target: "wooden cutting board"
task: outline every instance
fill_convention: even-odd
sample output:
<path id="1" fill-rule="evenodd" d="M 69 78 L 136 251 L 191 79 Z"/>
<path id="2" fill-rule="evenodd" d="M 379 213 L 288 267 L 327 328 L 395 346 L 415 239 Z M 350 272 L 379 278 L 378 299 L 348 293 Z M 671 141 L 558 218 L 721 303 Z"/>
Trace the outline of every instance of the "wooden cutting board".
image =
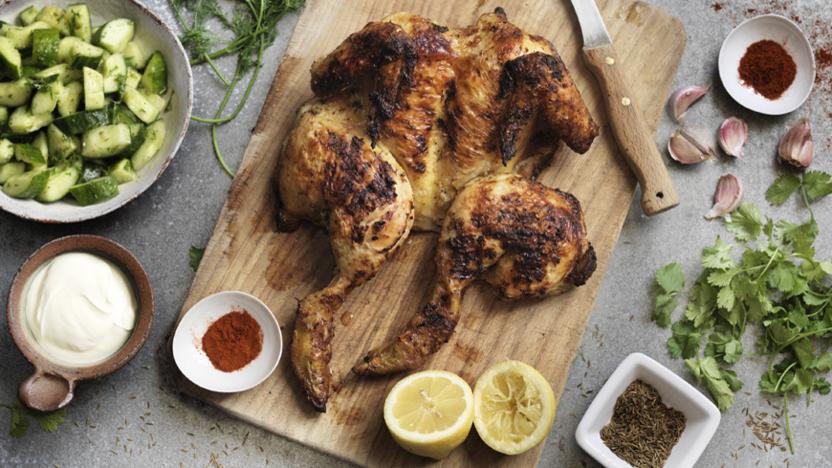
<path id="1" fill-rule="evenodd" d="M 395 335 L 426 300 L 434 274 L 433 257 L 435 234 L 415 233 L 377 277 L 351 295 L 341 311 L 353 316 L 350 324 L 337 323 L 333 362 L 335 375 L 346 376 L 342 388 L 330 401 L 327 414 L 316 414 L 305 400 L 287 361 L 297 299 L 327 283 L 335 269 L 326 234 L 309 225 L 289 234 L 275 232 L 274 197 L 270 180 L 282 142 L 300 105 L 311 96 L 309 68 L 314 60 L 332 50 L 347 36 L 367 23 L 397 11 L 409 11 L 427 16 L 441 25 L 470 25 L 482 14 L 503 5 L 510 20 L 528 32 L 551 39 L 567 64 L 591 111 L 604 128 L 589 153 L 580 157 L 562 148 L 541 181 L 576 194 L 585 209 L 590 238 L 598 255 L 598 269 L 588 284 L 560 297 L 507 303 L 501 301 L 483 284 L 470 287 L 464 298 L 461 320 L 453 337 L 426 367 L 449 370 L 461 374 L 472 386 L 485 367 L 508 358 L 525 361 L 541 371 L 560 395 L 635 190 L 635 181 L 612 141 L 597 87 L 579 55 L 582 39 L 569 0 L 409 0 L 308 0 L 264 105 L 261 114 L 182 311 L 209 294 L 224 290 L 244 290 L 257 296 L 272 308 L 282 328 L 286 348 L 278 369 L 267 381 L 250 391 L 234 395 L 215 394 L 200 390 L 181 378 L 185 391 L 253 424 L 357 464 L 381 466 L 423 464 L 427 461 L 399 449 L 386 430 L 381 413 L 386 393 L 401 376 L 366 380 L 348 375 L 348 370 L 365 351 Z M 685 44 L 685 32 L 680 22 L 642 2 L 630 0 L 597 0 L 631 82 L 635 97 L 653 129 L 659 118 Z M 442 463 L 450 465 L 533 465 L 539 460 L 543 444 L 519 457 L 503 457 L 483 445 L 473 430 L 467 441 Z"/>

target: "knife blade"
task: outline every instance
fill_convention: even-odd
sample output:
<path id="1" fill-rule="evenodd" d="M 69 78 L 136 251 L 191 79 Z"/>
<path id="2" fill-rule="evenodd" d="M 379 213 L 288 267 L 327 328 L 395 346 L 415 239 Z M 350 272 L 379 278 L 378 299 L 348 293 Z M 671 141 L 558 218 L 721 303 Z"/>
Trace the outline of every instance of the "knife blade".
<path id="1" fill-rule="evenodd" d="M 608 33 L 601 14 L 594 0 L 571 0 L 581 29 L 584 43 L 583 51 L 584 59 L 598 82 L 602 92 L 609 122 L 620 151 L 634 173 L 641 188 L 641 205 L 645 214 L 649 216 L 671 209 L 679 204 L 678 195 L 650 130 L 637 106 L 611 39 Z"/>

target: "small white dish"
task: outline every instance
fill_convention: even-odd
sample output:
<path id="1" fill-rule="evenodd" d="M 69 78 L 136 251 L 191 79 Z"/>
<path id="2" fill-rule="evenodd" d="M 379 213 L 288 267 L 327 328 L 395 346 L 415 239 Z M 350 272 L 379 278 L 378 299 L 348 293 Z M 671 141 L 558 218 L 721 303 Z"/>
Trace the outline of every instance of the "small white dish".
<path id="1" fill-rule="evenodd" d="M 151 50 L 160 50 L 168 65 L 168 84 L 173 90 L 169 110 L 162 116 L 166 123 L 166 136 L 158 155 L 137 173 L 137 180 L 119 186 L 119 193 L 116 197 L 98 204 L 83 206 L 77 205 L 71 197 L 48 205 L 34 200 L 15 199 L 0 191 L 0 208 L 22 218 L 45 223 L 74 223 L 96 218 L 114 211 L 141 195 L 157 180 L 172 161 L 186 133 L 191 116 L 193 95 L 193 78 L 188 56 L 175 33 L 162 19 L 137 0 L 83 0 L 88 5 L 94 26 L 117 17 L 129 18 L 135 22 L 136 36 Z M 21 11 L 32 5 L 41 8 L 47 4 L 64 8 L 80 0 L 45 0 L 23 1 L 0 0 L 0 20 L 14 24 Z"/>
<path id="2" fill-rule="evenodd" d="M 731 31 L 723 43 L 719 54 L 718 65 L 721 82 L 731 97 L 741 105 L 753 111 L 768 115 L 781 115 L 789 113 L 797 109 L 806 101 L 814 86 L 816 67 L 813 50 L 807 38 L 798 25 L 789 19 L 780 15 L 766 14 L 746 20 Z M 766 39 L 780 43 L 792 57 L 796 65 L 796 75 L 794 81 L 781 97 L 775 100 L 770 100 L 755 92 L 751 87 L 743 84 L 739 76 L 739 64 L 747 49 L 751 44 Z"/>
<path id="3" fill-rule="evenodd" d="M 612 374 L 593 400 L 580 422 L 576 431 L 576 439 L 580 447 L 606 468 L 630 468 L 629 464 L 619 458 L 605 445 L 600 436 L 600 431 L 611 419 L 616 401 L 632 381 L 639 379 L 652 386 L 657 390 L 665 404 L 685 414 L 687 421 L 686 427 L 666 463 L 665 467 L 682 468 L 693 467 L 715 433 L 721 418 L 719 410 L 708 398 L 679 376 L 646 355 L 639 353 L 633 353 L 626 357 Z"/>
<path id="4" fill-rule="evenodd" d="M 271 375 L 280 360 L 283 347 L 281 331 L 274 315 L 264 303 L 252 295 L 237 291 L 223 291 L 204 298 L 191 307 L 182 318 L 177 326 L 172 343 L 174 361 L 181 372 L 193 383 L 207 390 L 223 393 L 241 392 L 255 387 Z M 202 349 L 201 340 L 211 323 L 227 313 L 242 309 L 246 310 L 260 325 L 263 335 L 263 345 L 260 354 L 246 366 L 234 372 L 224 372 L 215 368 Z"/>

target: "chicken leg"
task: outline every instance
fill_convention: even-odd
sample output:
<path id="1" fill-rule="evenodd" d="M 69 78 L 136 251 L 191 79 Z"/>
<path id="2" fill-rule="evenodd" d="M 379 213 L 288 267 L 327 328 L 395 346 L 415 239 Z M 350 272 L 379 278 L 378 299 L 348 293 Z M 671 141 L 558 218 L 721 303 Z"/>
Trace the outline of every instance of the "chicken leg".
<path id="1" fill-rule="evenodd" d="M 386 374 L 418 368 L 449 339 L 459 319 L 461 297 L 465 288 L 481 277 L 505 299 L 558 294 L 585 283 L 596 267 L 595 253 L 588 240 L 582 211 L 576 198 L 567 193 L 551 189 L 518 175 L 496 175 L 473 180 L 458 194 L 443 223 L 436 256 L 437 278 L 431 300 L 413 318 L 398 338 L 367 354 L 352 370 L 359 375 Z"/>

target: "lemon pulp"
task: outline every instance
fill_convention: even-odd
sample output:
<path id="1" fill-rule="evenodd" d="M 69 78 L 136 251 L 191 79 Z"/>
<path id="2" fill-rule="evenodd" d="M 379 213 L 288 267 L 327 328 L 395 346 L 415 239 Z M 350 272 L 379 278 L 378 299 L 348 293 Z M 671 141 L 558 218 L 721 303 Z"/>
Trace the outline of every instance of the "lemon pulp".
<path id="1" fill-rule="evenodd" d="M 489 368 L 477 381 L 474 392 L 474 424 L 480 436 L 485 443 L 498 452 L 511 455 L 522 453 L 543 441 L 548 434 L 554 421 L 556 405 L 552 389 L 544 377 L 533 367 L 518 361 L 504 361 Z"/>

